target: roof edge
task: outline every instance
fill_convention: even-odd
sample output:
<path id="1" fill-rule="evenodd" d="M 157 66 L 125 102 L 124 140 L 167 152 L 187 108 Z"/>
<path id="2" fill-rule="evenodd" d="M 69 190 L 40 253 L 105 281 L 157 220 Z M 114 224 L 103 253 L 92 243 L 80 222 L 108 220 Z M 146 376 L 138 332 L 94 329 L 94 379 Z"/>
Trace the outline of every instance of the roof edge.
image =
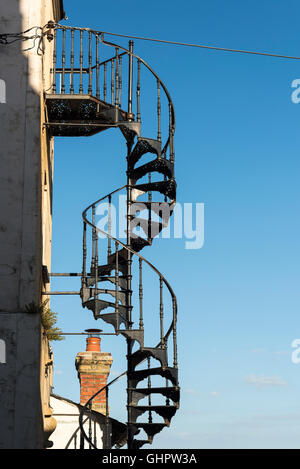
<path id="1" fill-rule="evenodd" d="M 81 410 L 84 406 L 79 403 L 76 403 L 70 399 L 54 393 L 52 392 L 51 391 L 50 396 L 61 401 L 63 401 L 75 406 L 80 410 Z M 105 415 L 100 412 L 96 411 L 97 410 L 92 410 L 92 412 L 93 414 L 98 416 L 101 419 L 106 419 Z M 108 417 L 110 422 L 118 424 L 122 426 L 126 427 L 126 425 L 119 421 L 111 417 Z"/>
<path id="2" fill-rule="evenodd" d="M 57 22 L 65 18 L 65 13 L 63 4 L 63 0 L 53 0 L 53 12 L 55 21 Z"/>

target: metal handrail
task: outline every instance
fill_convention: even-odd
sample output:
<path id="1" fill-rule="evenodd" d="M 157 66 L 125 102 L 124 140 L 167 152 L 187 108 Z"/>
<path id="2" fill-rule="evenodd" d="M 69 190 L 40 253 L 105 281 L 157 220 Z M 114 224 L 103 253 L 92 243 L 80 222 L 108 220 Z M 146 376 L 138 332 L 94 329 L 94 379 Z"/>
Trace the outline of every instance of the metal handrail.
<path id="1" fill-rule="evenodd" d="M 98 449 L 94 444 L 90 438 L 89 438 L 84 429 L 83 423 L 83 418 L 84 414 L 87 410 L 87 409 L 90 405 L 93 399 L 99 394 L 105 390 L 106 390 L 113 384 L 121 378 L 126 375 L 127 375 L 127 371 L 125 371 L 117 377 L 112 380 L 99 390 L 85 403 L 80 412 L 79 417 L 79 425 L 81 432 L 81 433 L 85 439 L 94 449 Z"/>
<path id="2" fill-rule="evenodd" d="M 108 59 L 92 66 L 91 69 L 94 69 L 98 66 L 96 65 L 101 66 L 112 61 L 116 59 L 116 56 L 113 57 Z M 83 73 L 88 73 L 89 71 L 89 67 L 83 67 L 82 69 Z M 73 72 L 75 73 L 79 73 L 80 72 L 80 68 L 73 68 Z M 59 67 L 55 69 L 57 73 L 61 73 L 63 69 Z M 125 52 L 121 54 L 120 53 L 118 57 L 120 57 L 128 54 Z M 66 68 L 65 68 L 65 72 L 66 70 L 69 74 L 72 69 Z"/>

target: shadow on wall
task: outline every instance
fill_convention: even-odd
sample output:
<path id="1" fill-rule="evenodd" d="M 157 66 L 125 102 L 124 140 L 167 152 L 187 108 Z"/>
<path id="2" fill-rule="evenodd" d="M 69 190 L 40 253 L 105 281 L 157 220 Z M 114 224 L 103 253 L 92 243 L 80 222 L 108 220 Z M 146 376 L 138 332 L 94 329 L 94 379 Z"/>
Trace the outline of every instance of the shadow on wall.
<path id="1" fill-rule="evenodd" d="M 6 85 L 4 80 L 2 79 L 0 79 L 0 103 L 5 104 L 6 102 Z"/>
<path id="2" fill-rule="evenodd" d="M 6 362 L 6 344 L 4 340 L 2 339 L 0 339 L 0 364 L 5 364 Z"/>

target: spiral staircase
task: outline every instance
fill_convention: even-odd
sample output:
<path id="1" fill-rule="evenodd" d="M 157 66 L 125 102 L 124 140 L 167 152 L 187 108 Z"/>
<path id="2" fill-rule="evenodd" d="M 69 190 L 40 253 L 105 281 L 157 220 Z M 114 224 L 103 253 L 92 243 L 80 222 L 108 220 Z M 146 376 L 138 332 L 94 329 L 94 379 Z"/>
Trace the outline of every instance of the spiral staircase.
<path id="1" fill-rule="evenodd" d="M 174 143 L 175 117 L 173 104 L 165 85 L 147 63 L 133 52 L 133 42 L 129 41 L 129 49 L 106 41 L 103 33 L 82 28 L 72 28 L 49 22 L 47 29 L 48 39 L 53 39 L 52 87 L 45 91 L 47 118 L 45 124 L 51 136 L 89 136 L 114 127 L 119 128 L 126 140 L 127 181 L 124 186 L 99 199 L 83 211 L 83 259 L 80 295 L 83 307 L 91 311 L 95 319 L 102 319 L 115 334 L 125 337 L 127 348 L 127 449 L 140 449 L 143 445 L 152 443 L 154 436 L 170 423 L 179 407 L 180 391 L 178 381 L 177 342 L 176 330 L 177 314 L 177 303 L 175 294 L 165 277 L 140 253 L 151 244 L 168 225 L 174 209 L 176 197 L 176 185 L 174 177 Z M 113 229 L 114 209 L 118 204 L 122 193 L 126 201 L 126 238 L 123 242 L 116 237 Z M 100 228 L 99 213 L 105 206 L 107 215 L 107 229 Z M 140 97 L 146 81 L 156 98 L 151 97 L 145 84 L 145 101 Z M 144 293 L 150 286 L 150 301 L 146 303 L 147 315 L 144 311 L 145 302 Z M 84 436 L 94 448 L 91 439 L 83 430 Z M 141 132 L 144 127 L 148 129 L 146 135 Z M 148 110 L 154 104 L 153 112 Z M 141 432 L 145 435 L 139 439 Z"/>

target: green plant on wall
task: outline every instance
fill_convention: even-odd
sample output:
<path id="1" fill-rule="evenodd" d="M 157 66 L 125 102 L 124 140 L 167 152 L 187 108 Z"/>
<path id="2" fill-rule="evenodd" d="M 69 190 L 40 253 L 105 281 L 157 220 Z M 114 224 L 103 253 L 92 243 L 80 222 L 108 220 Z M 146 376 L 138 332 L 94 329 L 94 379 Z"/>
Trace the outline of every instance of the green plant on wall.
<path id="1" fill-rule="evenodd" d="M 64 340 L 64 337 L 60 334 L 62 333 L 61 329 L 54 326 L 57 322 L 57 313 L 52 311 L 48 306 L 49 299 L 43 301 L 40 306 L 39 306 L 32 302 L 25 307 L 27 313 L 34 314 L 40 314 L 41 318 L 41 323 L 44 329 L 46 334 L 49 341 L 57 341 Z"/>

